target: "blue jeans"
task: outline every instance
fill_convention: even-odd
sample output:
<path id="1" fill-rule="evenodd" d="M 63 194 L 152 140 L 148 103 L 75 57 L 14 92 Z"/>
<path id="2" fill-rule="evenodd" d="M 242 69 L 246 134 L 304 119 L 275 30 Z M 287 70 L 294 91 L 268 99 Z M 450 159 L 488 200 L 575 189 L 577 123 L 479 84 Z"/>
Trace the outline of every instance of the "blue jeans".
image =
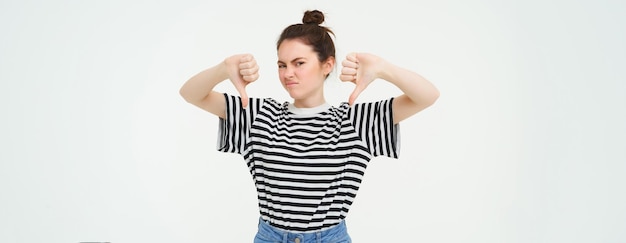
<path id="1" fill-rule="evenodd" d="M 327 229 L 319 231 L 304 233 L 291 232 L 280 229 L 273 226 L 261 219 L 259 219 L 258 231 L 254 239 L 254 243 L 351 243 L 350 237 L 348 234 L 346 225 L 344 220 L 339 224 Z"/>

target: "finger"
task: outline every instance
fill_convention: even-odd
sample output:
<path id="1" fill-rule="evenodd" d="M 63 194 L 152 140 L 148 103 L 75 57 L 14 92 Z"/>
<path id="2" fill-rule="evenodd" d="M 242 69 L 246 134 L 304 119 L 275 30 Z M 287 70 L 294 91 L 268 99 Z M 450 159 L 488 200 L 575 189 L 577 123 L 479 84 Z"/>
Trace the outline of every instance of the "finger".
<path id="1" fill-rule="evenodd" d="M 354 61 L 349 60 L 345 59 L 347 60 L 342 61 L 342 66 L 345 67 L 354 68 L 358 68 L 358 63 L 357 63 Z"/>
<path id="2" fill-rule="evenodd" d="M 258 66 L 256 60 L 252 59 L 242 58 L 240 61 L 239 66 L 238 64 L 239 69 L 249 69 L 255 66 Z"/>
<path id="3" fill-rule="evenodd" d="M 355 102 L 357 98 L 364 89 L 366 87 L 363 87 L 359 85 L 357 85 L 353 91 L 349 98 L 349 105 L 352 106 Z"/>
<path id="4" fill-rule="evenodd" d="M 358 63 L 357 53 L 351 53 L 347 55 L 346 60 L 356 63 Z"/>
<path id="5" fill-rule="evenodd" d="M 240 63 L 247 62 L 254 60 L 253 56 L 250 54 L 243 54 L 240 59 L 239 61 Z"/>
<path id="6" fill-rule="evenodd" d="M 238 91 L 240 92 L 240 96 L 242 101 L 242 106 L 244 109 L 247 108 L 248 104 L 248 100 L 249 100 L 248 96 L 245 90 L 245 89 Z"/>
<path id="7" fill-rule="evenodd" d="M 354 83 L 356 79 L 356 76 L 354 75 L 346 75 L 342 74 L 341 76 L 340 74 L 340 79 L 341 81 L 352 82 Z"/>
<path id="8" fill-rule="evenodd" d="M 341 71 L 341 74 L 344 75 L 356 75 L 357 73 L 357 69 L 355 68 L 343 67 Z"/>
<path id="9" fill-rule="evenodd" d="M 246 84 L 243 83 L 245 82 L 235 82 L 235 87 L 241 98 L 243 108 L 246 108 L 248 104 L 248 97 L 247 93 L 245 89 Z"/>
<path id="10" fill-rule="evenodd" d="M 254 74 L 242 76 L 243 80 L 249 83 L 249 82 L 253 82 L 257 80 L 259 76 L 259 74 L 257 73 L 252 73 Z"/>
<path id="11" fill-rule="evenodd" d="M 243 108 L 247 108 L 249 99 L 245 88 L 248 83 L 254 81 L 258 78 L 258 66 L 254 58 L 251 54 L 245 54 L 240 58 L 238 68 L 239 66 L 239 73 L 241 76 L 242 82 L 234 82 L 236 83 L 235 87 L 241 98 Z"/>
<path id="12" fill-rule="evenodd" d="M 242 76 L 250 76 L 255 74 L 258 73 L 259 67 L 256 65 L 249 68 L 244 69 L 240 69 L 239 74 Z M 246 81 L 248 81 L 247 79 Z"/>

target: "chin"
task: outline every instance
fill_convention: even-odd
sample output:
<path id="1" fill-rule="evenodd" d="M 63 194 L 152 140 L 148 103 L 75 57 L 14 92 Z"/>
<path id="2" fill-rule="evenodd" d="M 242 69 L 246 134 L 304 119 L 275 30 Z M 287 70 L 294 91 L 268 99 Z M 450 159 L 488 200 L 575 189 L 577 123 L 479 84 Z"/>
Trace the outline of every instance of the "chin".
<path id="1" fill-rule="evenodd" d="M 289 92 L 289 96 L 293 99 L 296 100 L 302 97 L 300 97 L 300 96 L 291 92 Z"/>
<path id="2" fill-rule="evenodd" d="M 300 98 L 301 95 L 300 95 L 297 93 L 293 91 L 286 88 L 285 87 L 285 91 L 288 93 L 291 98 L 295 99 Z"/>

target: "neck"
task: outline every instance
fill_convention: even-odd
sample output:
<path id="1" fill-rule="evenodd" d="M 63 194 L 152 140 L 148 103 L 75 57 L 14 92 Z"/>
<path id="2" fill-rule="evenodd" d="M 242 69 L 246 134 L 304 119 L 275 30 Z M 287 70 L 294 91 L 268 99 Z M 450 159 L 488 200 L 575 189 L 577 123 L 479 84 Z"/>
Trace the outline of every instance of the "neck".
<path id="1" fill-rule="evenodd" d="M 315 102 L 309 101 L 303 101 L 295 100 L 293 104 L 294 104 L 295 107 L 300 108 L 312 108 L 317 107 L 326 103 L 326 101 L 324 100 L 319 101 Z"/>
<path id="2" fill-rule="evenodd" d="M 294 106 L 298 108 L 312 108 L 317 107 L 326 103 L 326 102 L 323 96 L 322 96 L 319 98 L 297 99 L 293 101 Z"/>

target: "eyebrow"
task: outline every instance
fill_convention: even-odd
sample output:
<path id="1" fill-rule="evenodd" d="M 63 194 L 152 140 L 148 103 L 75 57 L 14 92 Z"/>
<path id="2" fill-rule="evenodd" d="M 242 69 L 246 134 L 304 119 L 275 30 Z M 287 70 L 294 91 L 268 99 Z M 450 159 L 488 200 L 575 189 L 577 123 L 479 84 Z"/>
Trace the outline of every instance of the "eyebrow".
<path id="1" fill-rule="evenodd" d="M 301 57 L 296 57 L 298 58 L 293 58 L 295 59 L 291 60 L 292 63 L 297 61 L 301 59 L 307 60 L 305 59 L 307 58 Z M 283 61 L 279 60 L 278 59 L 277 63 L 284 63 Z"/>

